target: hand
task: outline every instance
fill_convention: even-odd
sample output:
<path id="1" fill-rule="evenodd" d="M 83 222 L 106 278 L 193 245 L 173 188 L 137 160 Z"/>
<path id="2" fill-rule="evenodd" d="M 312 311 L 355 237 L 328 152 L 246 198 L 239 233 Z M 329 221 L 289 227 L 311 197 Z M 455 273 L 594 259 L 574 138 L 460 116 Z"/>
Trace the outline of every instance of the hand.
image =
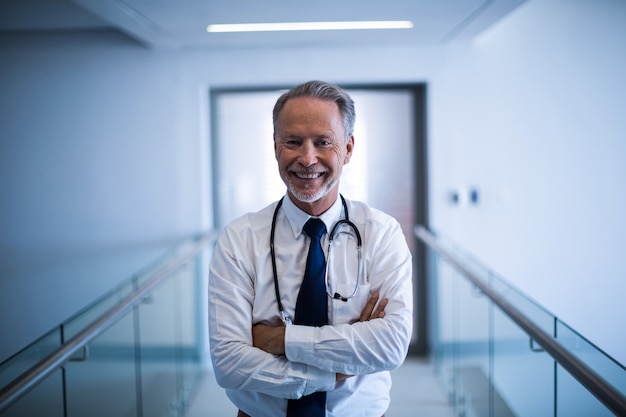
<path id="1" fill-rule="evenodd" d="M 277 355 L 284 355 L 285 353 L 284 343 L 285 331 L 285 326 L 281 323 L 277 323 L 274 327 L 266 324 L 257 324 L 252 327 L 253 346 L 263 350 L 265 352 Z"/>
<path id="2" fill-rule="evenodd" d="M 379 318 L 383 318 L 385 314 L 384 310 L 388 302 L 387 298 L 382 299 L 376 307 L 379 297 L 379 291 L 373 293 L 366 304 L 359 318 L 360 322 L 368 321 Z M 342 381 L 353 376 L 345 374 L 337 373 L 336 376 L 336 382 Z"/>
<path id="3" fill-rule="evenodd" d="M 372 294 L 365 306 L 360 316 L 359 320 L 360 322 L 369 321 L 378 318 L 384 318 L 385 314 L 384 310 L 388 302 L 387 298 L 382 299 L 377 307 L 376 304 L 379 298 L 379 292 L 377 291 Z"/>

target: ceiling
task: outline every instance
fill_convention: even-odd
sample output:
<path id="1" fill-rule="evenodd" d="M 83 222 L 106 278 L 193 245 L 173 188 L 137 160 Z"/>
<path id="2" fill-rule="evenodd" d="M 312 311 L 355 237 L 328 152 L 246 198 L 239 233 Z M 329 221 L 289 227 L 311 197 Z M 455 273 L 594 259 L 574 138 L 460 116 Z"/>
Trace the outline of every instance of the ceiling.
<path id="1" fill-rule="evenodd" d="M 150 47 L 189 48 L 226 48 L 280 46 L 285 47 L 390 45 L 439 45 L 450 41 L 468 39 L 490 26 L 520 5 L 526 0 L 277 0 L 0 0 L 0 31 L 84 30 L 115 29 Z M 206 33 L 207 24 L 324 21 L 360 21 L 364 20 L 412 20 L 414 29 L 354 30 L 307 32 L 223 33 Z"/>

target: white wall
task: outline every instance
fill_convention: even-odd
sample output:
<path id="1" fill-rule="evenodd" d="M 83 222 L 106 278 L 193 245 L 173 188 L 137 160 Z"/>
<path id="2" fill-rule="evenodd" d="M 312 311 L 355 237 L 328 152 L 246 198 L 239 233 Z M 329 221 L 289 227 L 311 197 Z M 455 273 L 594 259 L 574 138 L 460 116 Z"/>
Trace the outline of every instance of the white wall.
<path id="1" fill-rule="evenodd" d="M 549 310 L 623 363 L 626 359 L 626 334 L 623 330 L 626 313 L 623 295 L 626 291 L 626 219 L 626 119 L 623 114 L 626 106 L 626 3 L 620 0 L 584 1 L 540 0 L 529 2 L 480 37 L 471 45 L 456 45 L 449 49 L 449 63 L 446 67 L 444 101 L 432 134 L 432 226 L 455 239 Z M 478 206 L 459 208 L 445 202 L 445 193 L 458 185 L 478 187 L 481 199 Z"/>
<path id="2" fill-rule="evenodd" d="M 134 271 L 137 260 L 117 268 L 72 276 L 46 273 L 41 259 L 62 258 L 88 249 L 95 254 L 169 239 L 209 225 L 208 140 L 208 89 L 212 86 L 286 85 L 314 78 L 340 83 L 428 81 L 431 211 L 432 225 L 460 242 L 566 321 L 625 363 L 623 332 L 617 330 L 625 312 L 619 293 L 624 291 L 623 235 L 625 144 L 620 138 L 625 122 L 619 119 L 625 96 L 624 2 L 603 0 L 598 2 L 537 0 L 529 2 L 474 43 L 447 47 L 182 51 L 148 50 L 115 34 L 94 32 L 79 34 L 0 35 L 0 52 L 3 64 L 0 74 L 0 209 L 2 276 L 0 283 L 0 361 L 64 319 Z M 449 205 L 445 197 L 452 187 L 471 184 L 477 186 L 482 196 L 478 208 L 460 209 Z M 8 268 L 17 264 L 32 266 L 35 274 L 18 274 Z"/>
<path id="3" fill-rule="evenodd" d="M 200 137 L 182 134 L 178 102 L 180 80 L 174 53 L 154 53 L 120 35 L 113 33 L 86 32 L 77 34 L 0 35 L 0 53 L 2 57 L 0 112 L 0 244 L 0 361 L 60 323 L 123 280 L 147 265 L 162 249 L 161 245 L 201 229 L 200 181 L 198 160 Z"/>

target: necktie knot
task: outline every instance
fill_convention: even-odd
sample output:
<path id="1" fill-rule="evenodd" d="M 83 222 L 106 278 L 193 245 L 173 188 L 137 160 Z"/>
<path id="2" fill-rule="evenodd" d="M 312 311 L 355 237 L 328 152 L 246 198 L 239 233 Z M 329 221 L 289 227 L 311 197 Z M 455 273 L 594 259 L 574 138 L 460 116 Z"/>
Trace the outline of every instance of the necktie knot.
<path id="1" fill-rule="evenodd" d="M 326 227 L 323 221 L 318 218 L 310 218 L 305 224 L 303 229 L 306 234 L 311 238 L 315 237 L 319 239 L 326 231 Z"/>

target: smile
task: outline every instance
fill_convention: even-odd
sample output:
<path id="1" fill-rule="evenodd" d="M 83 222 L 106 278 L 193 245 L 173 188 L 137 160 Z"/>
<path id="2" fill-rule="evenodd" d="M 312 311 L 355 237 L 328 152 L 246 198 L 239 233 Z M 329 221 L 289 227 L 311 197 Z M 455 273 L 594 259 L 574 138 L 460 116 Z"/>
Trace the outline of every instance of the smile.
<path id="1" fill-rule="evenodd" d="M 320 177 L 325 173 L 319 172 L 314 172 L 310 173 L 304 172 L 294 172 L 294 173 L 298 178 L 305 179 L 315 179 Z"/>

